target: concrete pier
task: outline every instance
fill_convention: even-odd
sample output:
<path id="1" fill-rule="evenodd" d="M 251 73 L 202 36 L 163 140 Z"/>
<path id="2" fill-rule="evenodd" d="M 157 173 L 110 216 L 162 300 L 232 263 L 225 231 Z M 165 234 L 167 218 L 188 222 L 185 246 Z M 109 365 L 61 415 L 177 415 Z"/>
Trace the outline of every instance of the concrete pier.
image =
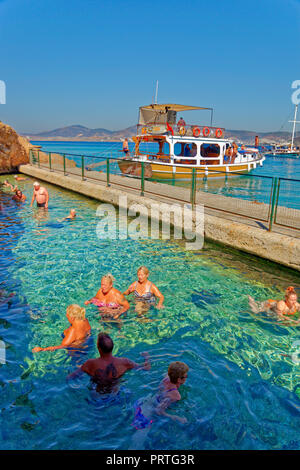
<path id="1" fill-rule="evenodd" d="M 205 202 L 214 198 L 222 198 L 222 204 L 226 203 L 227 209 L 230 204 L 236 205 L 238 201 L 234 198 L 205 193 L 197 192 L 196 203 L 204 203 L 205 220 L 205 238 L 266 259 L 300 271 L 300 247 L 299 230 L 278 227 L 269 233 L 262 223 L 258 225 L 254 218 L 246 221 L 243 217 L 227 213 L 222 210 L 214 209 L 211 202 L 209 209 L 205 207 Z M 144 196 L 141 196 L 141 184 L 140 180 L 117 175 L 110 175 L 110 187 L 106 183 L 106 173 L 94 171 L 88 171 L 88 180 L 82 180 L 79 168 L 72 168 L 72 172 L 65 176 L 63 172 L 53 171 L 28 164 L 19 166 L 20 172 L 35 178 L 87 196 L 105 202 L 118 206 L 120 196 L 127 196 L 128 205 L 139 203 L 149 208 L 155 202 L 183 205 L 190 202 L 190 189 L 172 186 L 149 181 L 145 181 Z M 247 201 L 242 201 L 245 211 L 260 211 L 265 210 L 264 205 L 259 206 Z M 300 211 L 296 211 L 296 218 L 299 215 Z"/>

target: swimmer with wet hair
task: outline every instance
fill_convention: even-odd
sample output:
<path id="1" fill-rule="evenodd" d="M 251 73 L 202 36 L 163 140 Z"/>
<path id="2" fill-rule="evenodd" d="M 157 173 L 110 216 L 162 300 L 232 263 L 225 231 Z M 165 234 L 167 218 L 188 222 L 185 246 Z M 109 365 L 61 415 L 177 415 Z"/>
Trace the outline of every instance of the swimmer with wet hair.
<path id="1" fill-rule="evenodd" d="M 89 300 L 84 301 L 85 305 L 92 303 L 98 307 L 101 314 L 104 316 L 112 317 L 113 319 L 117 319 L 124 313 L 129 309 L 129 304 L 122 293 L 118 290 L 113 287 L 114 277 L 110 273 L 102 277 L 101 282 L 101 286 L 95 296 Z"/>
<path id="2" fill-rule="evenodd" d="M 26 197 L 22 192 L 21 190 L 17 189 L 15 194 L 16 195 L 11 198 L 14 200 L 20 202 L 25 202 L 26 198 Z"/>
<path id="3" fill-rule="evenodd" d="M 67 307 L 67 311 L 66 316 L 68 320 L 71 325 L 64 331 L 64 337 L 60 345 L 54 346 L 44 347 L 46 348 L 39 347 L 32 348 L 32 352 L 49 351 L 53 351 L 59 349 L 70 347 L 81 346 L 84 341 L 90 333 L 91 329 L 90 325 L 88 321 L 85 316 L 85 309 L 76 304 L 72 304 Z"/>
<path id="4" fill-rule="evenodd" d="M 71 209 L 69 215 L 62 220 L 72 219 L 71 220 L 76 218 L 76 213 L 75 209 Z"/>
<path id="5" fill-rule="evenodd" d="M 249 305 L 253 313 L 258 314 L 262 312 L 270 311 L 276 314 L 279 320 L 288 320 L 295 324 L 299 324 L 300 320 L 295 321 L 290 318 L 290 316 L 295 314 L 300 311 L 300 304 L 298 303 L 298 299 L 297 294 L 293 286 L 289 286 L 286 290 L 285 295 L 285 299 L 277 301 L 272 299 L 259 303 L 258 303 L 250 296 L 248 295 Z"/>
<path id="6" fill-rule="evenodd" d="M 136 363 L 125 357 L 120 358 L 112 355 L 114 344 L 112 339 L 108 334 L 100 333 L 97 340 L 97 346 L 100 357 L 95 359 L 89 359 L 76 371 L 67 378 L 71 379 L 79 375 L 84 372 L 91 376 L 94 382 L 99 386 L 98 391 L 111 391 L 111 388 L 121 376 L 129 370 L 134 369 L 142 369 L 149 370 L 151 367 L 149 360 L 149 355 L 145 352 L 141 354 L 144 356 L 144 363 L 140 364 Z"/>

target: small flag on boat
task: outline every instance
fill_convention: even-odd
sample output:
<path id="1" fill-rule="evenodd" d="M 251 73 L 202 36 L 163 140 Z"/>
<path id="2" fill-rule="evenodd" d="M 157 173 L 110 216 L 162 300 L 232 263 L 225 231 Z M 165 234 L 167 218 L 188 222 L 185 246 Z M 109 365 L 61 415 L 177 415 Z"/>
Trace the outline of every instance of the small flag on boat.
<path id="1" fill-rule="evenodd" d="M 173 137 L 174 136 L 174 132 L 172 127 L 167 123 L 169 122 L 166 123 L 167 127 L 167 130 L 172 133 Z"/>

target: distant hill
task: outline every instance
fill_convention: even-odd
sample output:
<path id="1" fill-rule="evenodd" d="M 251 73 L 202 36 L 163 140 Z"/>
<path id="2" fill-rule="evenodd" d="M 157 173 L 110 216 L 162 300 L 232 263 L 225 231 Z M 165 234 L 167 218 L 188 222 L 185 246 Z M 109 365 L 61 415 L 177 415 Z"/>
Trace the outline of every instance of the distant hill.
<path id="1" fill-rule="evenodd" d="M 120 139 L 129 138 L 136 134 L 137 126 L 132 126 L 122 130 L 114 131 L 102 128 L 91 129 L 80 125 L 72 125 L 66 127 L 55 129 L 50 131 L 46 131 L 35 134 L 22 134 L 31 140 L 52 141 L 120 141 Z M 291 132 L 263 132 L 265 133 L 243 130 L 226 130 L 225 135 L 228 138 L 247 144 L 254 144 L 255 136 L 258 135 L 261 143 L 267 144 L 276 143 L 289 143 L 291 139 Z M 300 135 L 298 132 L 295 144 L 300 145 Z"/>

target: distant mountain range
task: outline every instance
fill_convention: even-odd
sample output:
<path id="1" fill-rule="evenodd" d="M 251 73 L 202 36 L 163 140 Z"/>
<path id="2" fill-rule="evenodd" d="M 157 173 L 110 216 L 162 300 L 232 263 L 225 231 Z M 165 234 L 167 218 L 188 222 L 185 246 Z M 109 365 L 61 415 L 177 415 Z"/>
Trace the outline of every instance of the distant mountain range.
<path id="1" fill-rule="evenodd" d="M 81 125 L 72 125 L 65 127 L 56 129 L 35 134 L 22 134 L 30 140 L 47 141 L 119 141 L 125 137 L 129 138 L 136 135 L 137 128 L 135 125 L 122 130 L 115 131 L 111 131 L 107 129 L 101 128 L 92 129 Z M 261 143 L 267 144 L 276 143 L 289 143 L 291 139 L 291 132 L 257 132 L 242 130 L 226 130 L 225 135 L 228 138 L 247 144 L 254 144 L 255 136 L 258 135 Z M 295 141 L 296 145 L 300 145 L 300 134 L 298 133 Z"/>

